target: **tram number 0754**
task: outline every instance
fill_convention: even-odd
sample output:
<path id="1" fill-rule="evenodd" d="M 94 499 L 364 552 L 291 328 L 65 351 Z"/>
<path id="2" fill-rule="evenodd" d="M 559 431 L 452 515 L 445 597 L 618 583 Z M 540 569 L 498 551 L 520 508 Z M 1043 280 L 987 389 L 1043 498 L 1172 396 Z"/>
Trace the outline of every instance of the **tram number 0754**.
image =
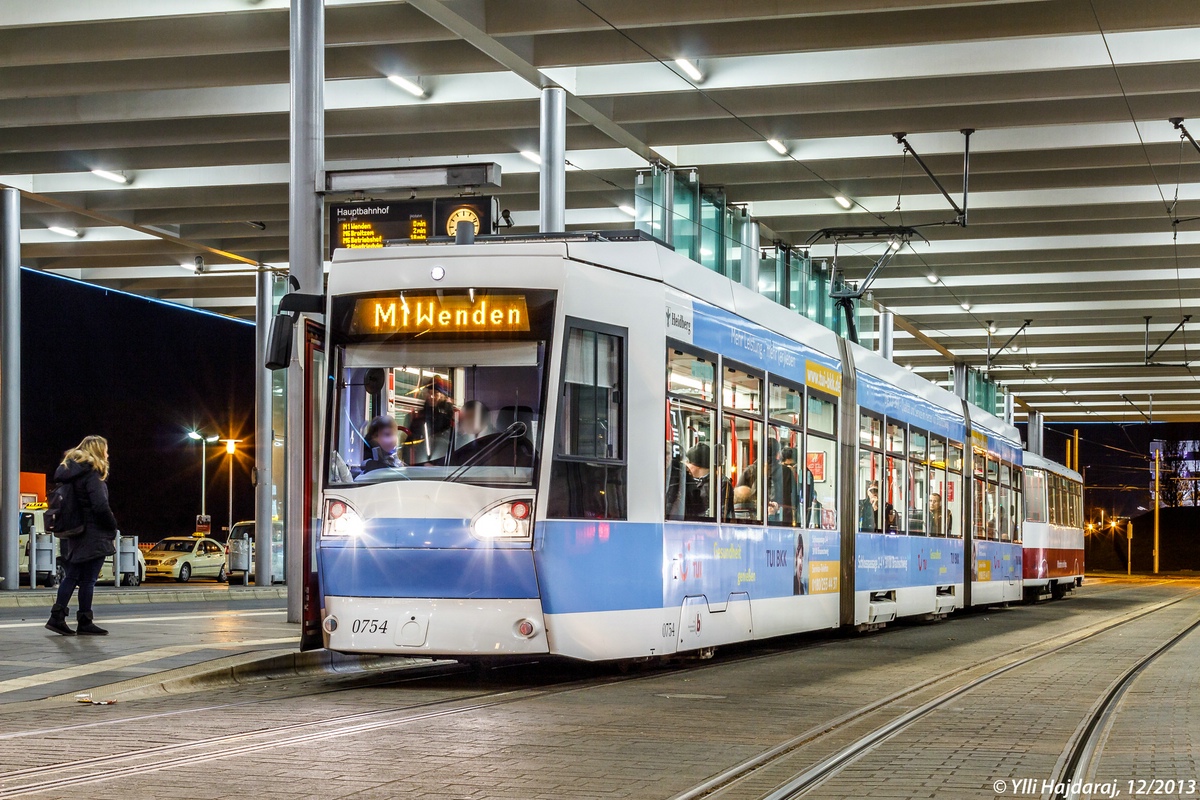
<path id="1" fill-rule="evenodd" d="M 383 633 L 387 633 L 388 624 L 388 620 L 368 619 L 355 619 L 352 624 L 351 629 L 353 634 L 365 633 L 370 634 Z"/>
<path id="2" fill-rule="evenodd" d="M 662 638 L 674 638 L 676 635 L 676 627 L 675 623 L 667 622 L 669 623 L 663 623 L 662 628 Z"/>

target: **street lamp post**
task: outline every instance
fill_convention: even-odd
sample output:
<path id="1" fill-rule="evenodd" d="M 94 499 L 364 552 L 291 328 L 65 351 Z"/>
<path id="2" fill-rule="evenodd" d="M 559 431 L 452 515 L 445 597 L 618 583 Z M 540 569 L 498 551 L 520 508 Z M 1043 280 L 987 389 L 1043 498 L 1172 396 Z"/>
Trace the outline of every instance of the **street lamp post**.
<path id="1" fill-rule="evenodd" d="M 233 526 L 233 473 L 234 463 L 233 458 L 237 449 L 236 445 L 242 441 L 241 439 L 221 439 L 220 441 L 226 445 L 226 453 L 230 456 L 229 461 L 229 478 L 228 501 L 228 534 L 231 535 Z"/>
<path id="2" fill-rule="evenodd" d="M 201 507 L 201 515 L 206 517 L 206 466 L 207 462 L 206 457 L 206 448 L 208 443 L 214 443 L 218 441 L 218 436 L 205 437 L 197 431 L 193 430 L 188 432 L 189 439 L 200 442 L 202 449 L 202 459 L 201 480 L 202 484 Z"/>

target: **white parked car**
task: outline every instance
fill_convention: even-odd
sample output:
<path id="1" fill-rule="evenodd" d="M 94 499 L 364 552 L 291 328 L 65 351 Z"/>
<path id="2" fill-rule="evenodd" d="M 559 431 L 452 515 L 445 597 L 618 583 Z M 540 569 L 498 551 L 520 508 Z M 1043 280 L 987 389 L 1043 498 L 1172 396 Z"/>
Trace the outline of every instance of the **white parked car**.
<path id="1" fill-rule="evenodd" d="M 180 582 L 187 582 L 193 577 L 210 577 L 224 583 L 227 578 L 224 547 L 216 540 L 203 536 L 187 537 L 169 537 L 158 542 L 145 556 L 146 576 L 151 577 L 168 577 Z"/>

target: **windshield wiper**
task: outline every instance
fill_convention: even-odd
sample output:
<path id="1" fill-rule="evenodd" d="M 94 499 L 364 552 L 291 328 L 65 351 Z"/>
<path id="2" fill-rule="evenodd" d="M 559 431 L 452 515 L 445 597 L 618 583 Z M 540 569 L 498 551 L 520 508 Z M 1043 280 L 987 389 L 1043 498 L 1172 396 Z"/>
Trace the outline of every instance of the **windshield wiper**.
<path id="1" fill-rule="evenodd" d="M 524 436 L 528 429 L 525 423 L 521 421 L 515 421 L 494 440 L 469 457 L 452 473 L 445 479 L 448 483 L 456 481 L 469 467 L 495 452 L 503 444 L 513 439 Z"/>

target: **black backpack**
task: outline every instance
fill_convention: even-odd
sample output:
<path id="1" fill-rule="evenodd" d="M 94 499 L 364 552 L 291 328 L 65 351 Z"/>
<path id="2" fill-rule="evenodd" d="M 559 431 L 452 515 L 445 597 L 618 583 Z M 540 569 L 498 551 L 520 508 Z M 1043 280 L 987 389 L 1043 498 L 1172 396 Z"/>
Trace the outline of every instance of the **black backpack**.
<path id="1" fill-rule="evenodd" d="M 44 514 L 45 529 L 61 539 L 75 538 L 85 532 L 85 523 L 80 503 L 76 496 L 74 481 L 68 481 L 59 485 L 49 494 L 47 508 Z"/>

